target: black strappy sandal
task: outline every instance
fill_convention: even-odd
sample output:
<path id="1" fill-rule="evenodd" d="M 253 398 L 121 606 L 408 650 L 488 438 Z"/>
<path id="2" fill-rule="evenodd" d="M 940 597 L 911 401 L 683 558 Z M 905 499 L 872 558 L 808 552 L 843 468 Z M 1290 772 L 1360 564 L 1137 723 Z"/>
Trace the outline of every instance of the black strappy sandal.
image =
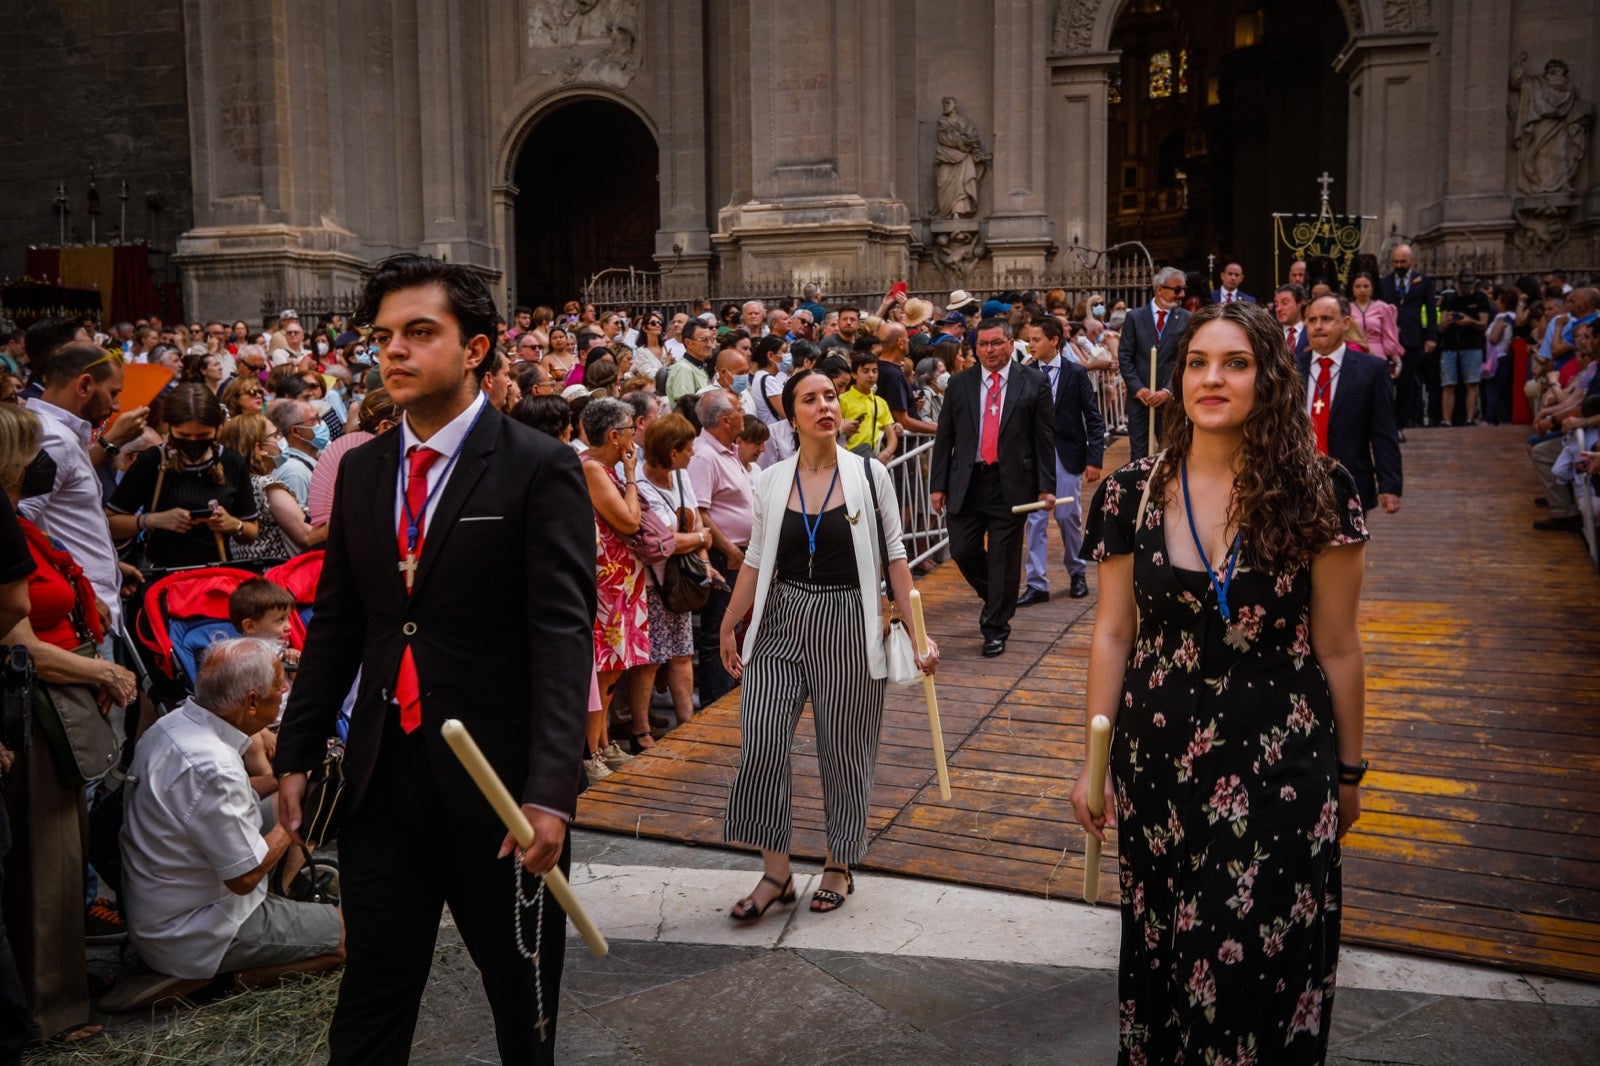
<path id="1" fill-rule="evenodd" d="M 814 892 L 809 909 L 814 913 L 828 913 L 837 910 L 845 904 L 847 895 L 854 893 L 854 876 L 847 866 L 824 866 L 823 873 L 836 872 L 843 873 L 848 881 L 845 894 L 826 889 L 819 888 Z"/>
<path id="2" fill-rule="evenodd" d="M 780 882 L 767 875 L 763 875 L 762 881 L 780 887 L 780 893 L 758 908 L 752 896 L 747 896 L 737 902 L 728 917 L 736 921 L 755 921 L 761 918 L 773 903 L 793 904 L 796 900 L 797 896 L 792 873 L 785 882 Z"/>
<path id="3" fill-rule="evenodd" d="M 631 754 L 636 755 L 640 755 L 654 747 L 654 743 L 649 747 L 642 746 L 640 743 L 641 738 L 649 737 L 653 738 L 653 732 L 649 730 L 632 734 L 630 741 Z"/>

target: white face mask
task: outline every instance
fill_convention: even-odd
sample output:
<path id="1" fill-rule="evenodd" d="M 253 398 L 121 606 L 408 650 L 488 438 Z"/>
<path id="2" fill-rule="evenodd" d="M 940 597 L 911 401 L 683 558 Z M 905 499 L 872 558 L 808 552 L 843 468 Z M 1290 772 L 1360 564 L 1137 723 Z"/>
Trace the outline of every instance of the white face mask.
<path id="1" fill-rule="evenodd" d="M 323 340 L 316 341 L 316 350 L 319 355 L 326 355 L 329 350 L 329 346 L 327 342 Z"/>
<path id="2" fill-rule="evenodd" d="M 941 392 L 946 392 L 951 375 L 947 372 L 941 372 L 934 380 L 935 387 Z"/>

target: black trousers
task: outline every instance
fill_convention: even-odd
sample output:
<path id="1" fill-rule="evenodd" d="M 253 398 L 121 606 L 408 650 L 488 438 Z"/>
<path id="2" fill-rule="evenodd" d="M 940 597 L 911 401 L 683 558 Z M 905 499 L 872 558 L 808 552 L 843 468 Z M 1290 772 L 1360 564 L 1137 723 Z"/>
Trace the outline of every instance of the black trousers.
<path id="1" fill-rule="evenodd" d="M 1154 411 L 1136 400 L 1130 394 L 1125 405 L 1130 451 L 1130 459 L 1136 461 L 1149 455 L 1149 427 L 1152 416 L 1156 419 L 1157 442 L 1156 448 L 1160 450 L 1160 435 L 1162 428 L 1161 414 L 1159 409 Z"/>
<path id="2" fill-rule="evenodd" d="M 500 1060 L 506 1064 L 545 1064 L 554 1062 L 555 1025 L 565 945 L 566 915 L 547 893 L 539 965 L 548 1035 L 540 1041 L 534 965 L 519 955 L 514 930 L 515 885 L 509 859 L 495 859 L 505 830 L 497 823 L 466 824 L 448 814 L 439 798 L 420 731 L 407 737 L 391 714 L 373 779 L 360 805 L 343 828 L 339 839 L 347 960 L 329 1033 L 330 1066 L 383 1066 L 408 1063 L 422 995 L 428 979 L 443 906 L 447 904 L 479 974 L 493 1013 Z M 537 910 L 529 907 L 523 914 L 524 942 L 533 949 Z M 570 835 L 564 844 L 559 866 L 570 870 Z M 528 877 L 526 892 L 530 897 L 537 882 Z"/>
<path id="3" fill-rule="evenodd" d="M 979 627 L 985 640 L 1009 638 L 1010 621 L 1016 610 L 1023 552 L 1025 516 L 1013 515 L 1002 494 L 999 467 L 976 464 L 960 512 L 948 515 L 950 553 L 965 579 L 984 601 Z"/>
<path id="4" fill-rule="evenodd" d="M 1409 428 L 1420 425 L 1422 420 L 1422 366 L 1424 355 L 1421 347 L 1405 347 L 1402 354 L 1400 375 L 1395 381 L 1395 411 L 1400 428 Z"/>
<path id="5" fill-rule="evenodd" d="M 709 564 L 726 578 L 728 589 L 713 588 L 707 602 L 698 615 L 694 636 L 697 663 L 696 682 L 702 708 L 709 707 L 711 703 L 734 688 L 736 683 L 723 667 L 720 650 L 720 629 L 731 599 L 731 590 L 738 574 L 729 570 L 727 556 L 712 547 L 708 552 Z"/>
<path id="6" fill-rule="evenodd" d="M 22 1050 L 28 1039 L 28 1007 L 25 994 L 4 924 L 2 911 L 0 913 L 0 1066 L 17 1066 L 21 1061 Z M 0 892 L 3 892 L 3 866 L 13 844 L 9 816 L 6 809 L 4 788 L 0 788 Z"/>

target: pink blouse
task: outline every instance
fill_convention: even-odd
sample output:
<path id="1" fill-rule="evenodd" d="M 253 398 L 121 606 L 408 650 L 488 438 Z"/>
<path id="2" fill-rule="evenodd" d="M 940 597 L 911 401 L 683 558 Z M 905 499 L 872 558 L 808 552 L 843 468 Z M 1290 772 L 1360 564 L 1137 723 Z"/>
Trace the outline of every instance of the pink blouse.
<path id="1" fill-rule="evenodd" d="M 1383 357 L 1400 357 L 1404 352 L 1398 338 L 1397 311 L 1394 305 L 1373 299 L 1364 310 L 1352 301 L 1351 312 L 1358 318 L 1367 337 L 1371 353 Z"/>

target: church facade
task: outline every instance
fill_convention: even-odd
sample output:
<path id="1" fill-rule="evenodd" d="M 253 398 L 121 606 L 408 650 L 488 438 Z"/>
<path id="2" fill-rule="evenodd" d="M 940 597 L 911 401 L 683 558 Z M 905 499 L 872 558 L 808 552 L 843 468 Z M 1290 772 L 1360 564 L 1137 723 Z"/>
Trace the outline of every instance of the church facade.
<path id="1" fill-rule="evenodd" d="M 173 248 L 188 308 L 255 317 L 266 293 L 347 293 L 372 259 L 417 248 L 483 269 L 508 305 L 566 298 L 601 271 L 640 270 L 675 292 L 733 292 L 757 279 L 913 278 L 916 286 L 984 289 L 1001 278 L 1048 277 L 1137 249 L 1197 271 L 1237 257 L 1259 291 L 1274 275 L 1272 213 L 1317 210 L 1319 174 L 1331 176 L 1334 209 L 1363 219 L 1363 251 L 1410 239 L 1426 264 L 1474 260 L 1498 269 L 1595 265 L 1600 173 L 1591 156 L 1600 9 L 1545 0 L 827 0 L 809 5 L 753 0 L 346 0 L 168 0 L 182 6 L 191 216 Z"/>

